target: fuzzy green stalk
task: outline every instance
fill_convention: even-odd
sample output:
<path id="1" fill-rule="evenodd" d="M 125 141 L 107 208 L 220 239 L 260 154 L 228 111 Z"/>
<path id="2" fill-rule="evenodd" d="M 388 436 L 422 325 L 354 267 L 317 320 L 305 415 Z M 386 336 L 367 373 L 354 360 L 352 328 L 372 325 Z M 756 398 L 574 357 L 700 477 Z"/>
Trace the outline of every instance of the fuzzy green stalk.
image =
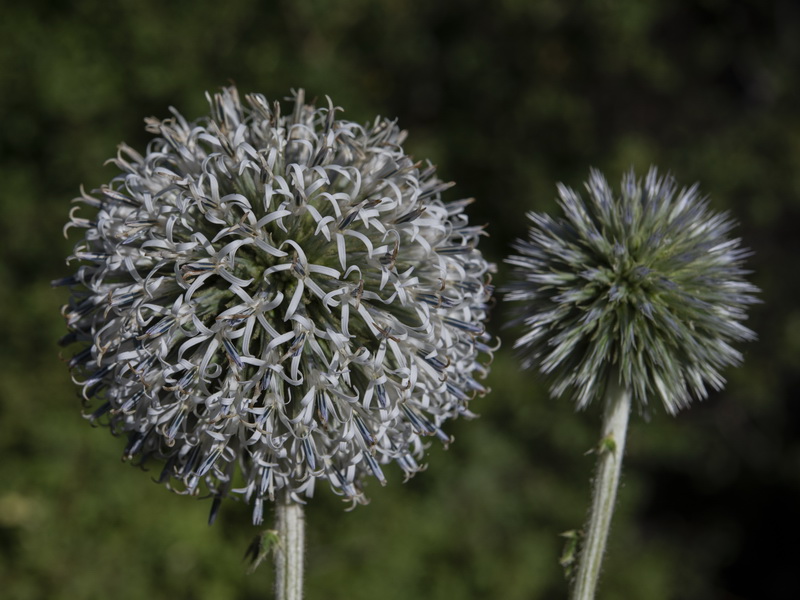
<path id="1" fill-rule="evenodd" d="M 626 438 L 626 434 L 631 406 L 631 395 L 629 391 L 616 383 L 609 382 L 606 394 L 602 437 L 597 451 L 598 461 L 596 475 L 594 481 L 593 498 L 583 546 L 580 553 L 578 571 L 572 589 L 571 600 L 590 600 L 594 599 L 609 531 L 617 493 Z"/>
<path id="2" fill-rule="evenodd" d="M 278 540 L 277 546 L 274 553 L 276 574 L 275 595 L 276 600 L 301 600 L 303 595 L 303 575 L 305 532 L 304 510 L 301 504 L 287 500 L 276 502 L 276 525 Z"/>

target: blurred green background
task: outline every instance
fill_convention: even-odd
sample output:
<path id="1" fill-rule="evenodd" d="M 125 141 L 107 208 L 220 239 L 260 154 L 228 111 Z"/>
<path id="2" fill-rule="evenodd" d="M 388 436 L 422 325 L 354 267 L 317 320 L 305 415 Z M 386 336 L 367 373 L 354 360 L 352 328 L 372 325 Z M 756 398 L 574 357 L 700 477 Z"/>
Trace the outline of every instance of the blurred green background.
<path id="1" fill-rule="evenodd" d="M 632 421 L 623 484 L 601 586 L 601 599 L 693 600 L 792 599 L 800 597 L 796 545 L 800 499 L 800 409 L 795 397 L 800 379 L 800 236 L 800 5 L 789 0 L 590 0 L 515 0 L 446 2 L 394 0 L 61 1 L 31 0 L 4 6 L 0 23 L 0 241 L 0 596 L 10 599 L 250 599 L 270 597 L 272 574 L 267 566 L 248 576 L 241 558 L 254 533 L 247 505 L 227 501 L 215 526 L 205 525 L 210 502 L 179 497 L 151 482 L 152 475 L 119 463 L 123 442 L 87 425 L 55 342 L 65 330 L 58 310 L 66 295 L 48 284 L 68 272 L 63 260 L 74 242 L 60 234 L 73 196 L 109 180 L 114 169 L 102 166 L 120 141 L 144 148 L 143 116 L 167 116 L 170 104 L 192 119 L 206 113 L 204 92 L 235 81 L 242 92 L 259 91 L 276 100 L 303 86 L 310 98 L 330 95 L 352 121 L 395 116 L 411 134 L 405 150 L 438 165 L 441 177 L 459 182 L 449 197 L 476 196 L 470 218 L 490 226 L 483 250 L 500 263 L 512 239 L 523 234 L 525 210 L 553 210 L 557 180 L 578 188 L 595 165 L 615 183 L 632 164 L 642 175 L 651 163 L 671 170 L 683 184 L 698 181 L 716 209 L 730 209 L 738 219 L 764 301 L 749 321 L 761 339 L 744 347 L 746 365 L 728 372 L 728 389 L 672 419 L 661 411 Z M 558 599 L 567 594 L 558 559 L 564 541 L 558 533 L 583 525 L 594 458 L 584 455 L 599 434 L 599 408 L 576 414 L 569 402 L 550 399 L 536 374 L 519 372 L 499 305 L 491 326 L 507 339 L 488 381 L 494 393 L 472 404 L 482 418 L 449 426 L 457 441 L 446 451 L 433 444 L 428 470 L 403 486 L 400 469 L 391 469 L 388 487 L 368 486 L 371 504 L 348 513 L 331 493 L 320 493 L 309 506 L 308 599 Z"/>

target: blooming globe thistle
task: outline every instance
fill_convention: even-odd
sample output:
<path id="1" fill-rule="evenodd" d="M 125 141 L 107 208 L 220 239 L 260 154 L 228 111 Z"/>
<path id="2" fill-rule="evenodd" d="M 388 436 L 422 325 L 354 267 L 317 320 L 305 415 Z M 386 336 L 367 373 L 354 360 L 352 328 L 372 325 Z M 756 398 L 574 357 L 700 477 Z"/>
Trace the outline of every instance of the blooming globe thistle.
<path id="1" fill-rule="evenodd" d="M 63 341 L 82 346 L 68 363 L 87 403 L 87 417 L 127 436 L 124 459 L 165 461 L 159 480 L 182 493 L 196 494 L 205 489 L 215 497 L 212 520 L 221 497 L 235 493 L 253 504 L 253 523 L 262 521 L 263 503 L 278 496 L 294 503 L 312 495 L 317 479 L 327 480 L 335 492 L 354 502 L 364 502 L 361 481 L 366 474 L 386 483 L 381 466 L 395 461 L 408 476 L 419 470 L 427 437 L 450 441 L 442 426 L 447 419 L 469 414 L 468 401 L 487 390 L 478 380 L 486 375 L 491 351 L 485 331 L 490 266 L 476 247 L 483 228 L 470 225 L 464 212 L 468 200 L 444 202 L 440 194 L 451 185 L 438 179 L 432 166 L 414 162 L 401 148 L 406 134 L 392 121 L 379 118 L 367 126 L 336 119 L 333 104 L 320 108 L 305 104 L 302 91 L 295 93 L 293 110 L 287 114 L 257 93 L 241 99 L 234 87 L 210 97 L 210 116 L 190 123 L 174 109 L 170 120 L 146 119 L 147 131 L 155 135 L 143 155 L 123 144 L 112 162 L 121 172 L 108 184 L 75 200 L 90 208 L 88 217 L 74 210 L 66 227 L 84 230 L 68 261 L 78 264 L 73 276 L 55 283 L 70 286 L 70 298 L 63 311 L 70 332 Z"/>
<path id="2" fill-rule="evenodd" d="M 525 331 L 515 344 L 523 353 L 525 367 L 536 366 L 552 380 L 552 393 L 557 397 L 569 391 L 581 408 L 604 394 L 606 384 L 613 376 L 643 408 L 651 398 L 659 398 L 669 414 L 689 405 L 692 397 L 705 398 L 707 385 L 719 390 L 725 382 L 719 370 L 740 363 L 742 356 L 730 343 L 754 338 L 754 333 L 742 324 L 758 290 L 744 279 L 743 261 L 750 253 L 728 235 L 734 224 L 728 215 L 711 212 L 706 200 L 699 198 L 696 186 L 678 191 L 673 177 L 661 177 L 652 167 L 643 184 L 631 172 L 624 177 L 617 198 L 600 172 L 593 170 L 587 183 L 588 201 L 566 186 L 558 185 L 562 218 L 530 213 L 532 224 L 527 240 L 518 240 L 514 247 L 519 254 L 508 258 L 515 280 L 505 299 L 522 302 L 516 322 L 523 325 Z"/>

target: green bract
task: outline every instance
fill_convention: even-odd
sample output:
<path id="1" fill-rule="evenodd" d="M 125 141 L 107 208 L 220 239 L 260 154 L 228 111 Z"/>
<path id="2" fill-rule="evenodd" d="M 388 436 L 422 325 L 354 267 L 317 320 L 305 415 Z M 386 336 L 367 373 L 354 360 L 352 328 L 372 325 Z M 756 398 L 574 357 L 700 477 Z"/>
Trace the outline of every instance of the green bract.
<path id="1" fill-rule="evenodd" d="M 514 247 L 519 254 L 508 258 L 515 279 L 505 299 L 521 303 L 515 322 L 524 326 L 525 332 L 515 344 L 523 353 L 525 367 L 536 366 L 552 379 L 552 394 L 559 396 L 569 391 L 581 408 L 603 395 L 609 377 L 617 377 L 643 407 L 652 398 L 660 399 L 670 414 L 688 405 L 693 397 L 701 399 L 707 395 L 707 384 L 718 390 L 725 382 L 720 369 L 741 362 L 741 355 L 730 343 L 756 337 L 744 324 L 746 307 L 755 302 L 756 287 L 747 282 L 742 264 L 749 252 L 728 236 L 734 224 L 728 215 L 711 212 L 706 200 L 699 198 L 696 186 L 678 191 L 673 177 L 660 177 L 653 167 L 643 183 L 631 172 L 623 178 L 620 193 L 616 198 L 602 174 L 593 170 L 587 183 L 588 202 L 570 188 L 558 185 L 562 219 L 534 213 L 528 215 L 533 223 L 527 240 L 518 240 Z"/>

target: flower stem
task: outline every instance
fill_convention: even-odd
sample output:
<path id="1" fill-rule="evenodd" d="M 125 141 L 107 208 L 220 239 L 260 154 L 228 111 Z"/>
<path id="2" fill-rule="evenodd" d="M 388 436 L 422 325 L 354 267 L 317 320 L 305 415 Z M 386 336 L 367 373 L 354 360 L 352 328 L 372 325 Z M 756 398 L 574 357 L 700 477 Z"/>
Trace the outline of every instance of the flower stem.
<path id="1" fill-rule="evenodd" d="M 303 584 L 304 539 L 304 514 L 302 505 L 288 500 L 276 502 L 276 526 L 278 537 L 278 544 L 275 552 L 276 586 L 276 600 L 302 600 Z"/>
<path id="2" fill-rule="evenodd" d="M 590 600 L 594 598 L 609 530 L 618 487 L 631 404 L 631 393 L 615 383 L 610 383 L 606 395 L 602 438 L 597 450 L 598 458 L 597 471 L 594 482 L 593 498 L 586 536 L 580 556 L 577 576 L 573 584 L 571 600 Z"/>

